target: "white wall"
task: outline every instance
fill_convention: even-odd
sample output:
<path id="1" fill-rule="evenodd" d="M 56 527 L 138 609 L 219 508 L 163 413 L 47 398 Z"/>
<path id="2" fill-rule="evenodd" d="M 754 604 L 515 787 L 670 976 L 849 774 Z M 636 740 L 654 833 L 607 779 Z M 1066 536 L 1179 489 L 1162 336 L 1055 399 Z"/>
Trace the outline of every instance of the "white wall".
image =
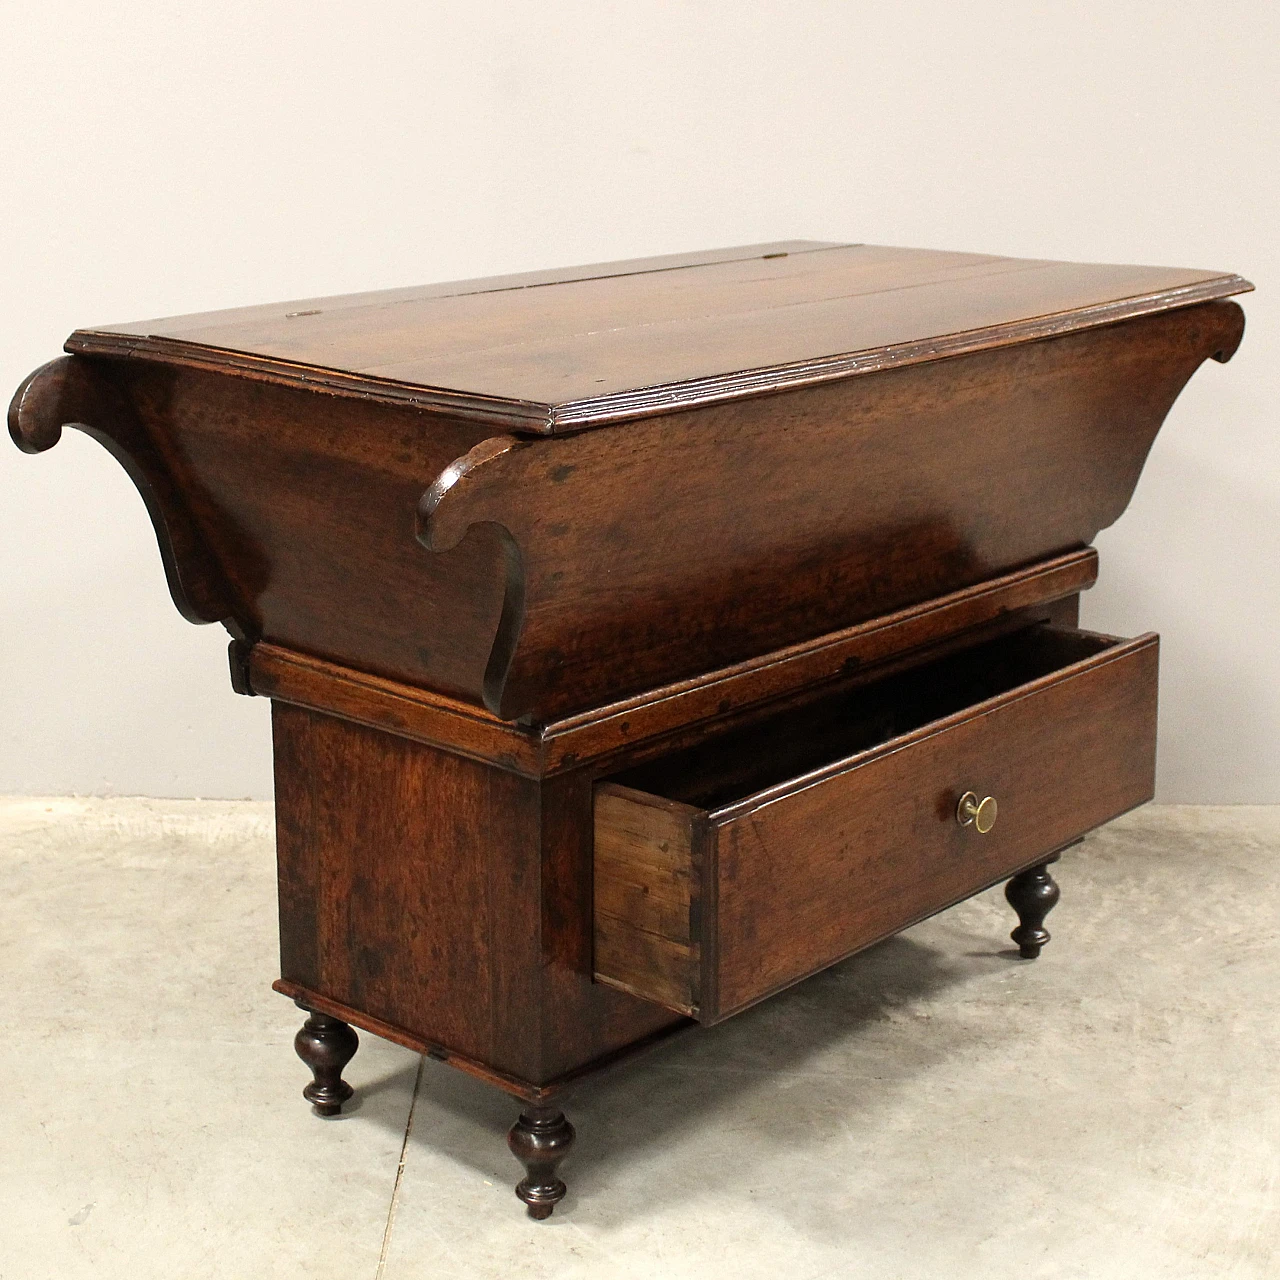
<path id="1" fill-rule="evenodd" d="M 781 238 L 835 238 L 1021 255 L 1233 269 L 1256 281 L 1244 346 L 1232 365 L 1202 368 L 1169 417 L 1128 514 L 1099 540 L 1103 582 L 1085 601 L 1085 622 L 1102 630 L 1163 632 L 1160 797 L 1170 801 L 1280 801 L 1280 488 L 1277 209 L 1280 26 L 1270 3 L 887 4 L 734 2 L 322 3 L 43 3 L 5 8 L 0 157 L 0 391 L 55 354 L 72 327 L 257 302 Z M 172 611 L 143 504 L 115 462 L 74 431 L 38 459 L 0 449 L 0 496 L 7 534 L 0 560 L 0 791 L 267 797 L 271 771 L 267 704 L 229 693 L 220 628 L 191 628 Z"/>

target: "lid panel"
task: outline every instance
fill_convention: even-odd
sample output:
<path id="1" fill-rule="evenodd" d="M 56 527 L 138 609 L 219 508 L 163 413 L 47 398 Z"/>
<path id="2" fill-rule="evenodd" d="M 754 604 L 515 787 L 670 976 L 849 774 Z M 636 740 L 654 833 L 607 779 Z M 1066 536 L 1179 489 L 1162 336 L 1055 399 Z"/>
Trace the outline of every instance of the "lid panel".
<path id="1" fill-rule="evenodd" d="M 1186 269 L 1080 264 L 878 246 L 790 242 L 264 306 L 76 332 L 67 350 L 202 363 L 308 385 L 331 383 L 330 389 L 465 409 L 532 431 L 572 429 L 1046 336 L 1243 292 L 1252 286 L 1235 275 Z"/>
<path id="2" fill-rule="evenodd" d="M 422 385 L 459 386 L 465 378 L 477 393 L 562 405 L 619 392 L 663 387 L 651 377 L 659 369 L 674 400 L 681 399 L 685 383 L 749 371 L 766 370 L 844 355 L 876 367 L 905 361 L 884 358 L 895 348 L 912 348 L 915 356 L 945 353 L 933 348 L 943 339 L 962 334 L 974 334 L 1103 305 L 1112 299 L 1132 300 L 1199 282 L 1204 273 L 1153 268 L 1094 267 L 998 259 L 930 274 L 908 284 L 742 312 L 659 321 L 622 328 L 605 328 L 573 334 L 574 364 L 565 361 L 562 337 L 527 340 L 485 351 L 482 370 L 475 367 L 472 353 L 373 366 L 364 371 L 381 377 Z M 956 304 L 962 289 L 968 301 L 962 311 Z"/>
<path id="3" fill-rule="evenodd" d="M 977 255 L 934 253 L 904 258 L 890 250 L 799 255 L 757 263 L 736 262 L 717 268 L 575 282 L 573 288 L 533 288 L 516 292 L 480 292 L 441 299 L 416 299 L 382 307 L 303 314 L 285 328 L 270 320 L 209 326 L 187 339 L 223 349 L 252 351 L 282 359 L 490 395 L 539 400 L 560 396 L 564 374 L 572 374 L 583 357 L 593 360 L 597 341 L 625 346 L 657 328 L 675 325 L 707 352 L 696 364 L 701 376 L 743 369 L 736 349 L 738 325 L 742 318 L 830 300 L 849 299 L 1037 265 Z M 641 345 L 630 367 L 626 388 L 653 385 L 656 375 L 683 376 L 650 346 Z M 529 396 L 527 379 L 507 384 L 496 371 L 507 366 L 515 348 L 525 348 L 547 380 Z M 574 395 L 591 395 L 595 380 L 588 368 L 574 384 Z M 791 318 L 780 314 L 770 323 L 782 338 Z"/>

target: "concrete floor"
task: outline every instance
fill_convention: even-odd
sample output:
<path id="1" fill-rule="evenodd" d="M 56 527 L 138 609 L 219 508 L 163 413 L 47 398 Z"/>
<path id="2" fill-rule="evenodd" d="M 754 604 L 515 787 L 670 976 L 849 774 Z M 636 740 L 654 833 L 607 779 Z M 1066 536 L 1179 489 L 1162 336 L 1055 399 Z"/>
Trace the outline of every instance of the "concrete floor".
<path id="1" fill-rule="evenodd" d="M 1013 920 L 997 889 L 709 1031 L 695 1031 L 582 1087 L 570 1109 L 580 1140 L 564 1170 L 571 1193 L 547 1224 L 530 1223 L 510 1190 L 519 1170 L 504 1148 L 513 1103 L 455 1071 L 367 1035 L 348 1073 L 359 1104 L 332 1122 L 314 1118 L 298 1094 L 307 1075 L 290 1048 L 300 1015 L 267 987 L 276 972 L 271 808 L 256 803 L 0 799 L 0 958 L 7 1026 L 0 1045 L 0 1278 L 131 1277 L 490 1278 L 815 1278 L 1255 1278 L 1280 1276 L 1280 932 L 1280 809 L 1144 809 L 1090 838 L 1063 861 L 1052 945 L 1034 965 L 1016 960 L 1006 939 Z"/>

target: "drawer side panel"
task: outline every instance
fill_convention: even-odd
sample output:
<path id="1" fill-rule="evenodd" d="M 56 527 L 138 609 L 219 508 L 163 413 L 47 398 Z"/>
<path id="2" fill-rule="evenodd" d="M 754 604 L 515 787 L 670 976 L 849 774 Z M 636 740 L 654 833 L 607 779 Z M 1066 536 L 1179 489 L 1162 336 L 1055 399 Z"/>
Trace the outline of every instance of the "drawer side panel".
<path id="1" fill-rule="evenodd" d="M 692 835 L 696 809 L 612 784 L 600 784 L 595 792 L 594 895 L 595 948 L 594 967 L 597 979 L 686 1014 L 694 1011 L 697 1001 L 697 972 L 700 958 L 695 923 L 698 885 L 693 863 Z"/>

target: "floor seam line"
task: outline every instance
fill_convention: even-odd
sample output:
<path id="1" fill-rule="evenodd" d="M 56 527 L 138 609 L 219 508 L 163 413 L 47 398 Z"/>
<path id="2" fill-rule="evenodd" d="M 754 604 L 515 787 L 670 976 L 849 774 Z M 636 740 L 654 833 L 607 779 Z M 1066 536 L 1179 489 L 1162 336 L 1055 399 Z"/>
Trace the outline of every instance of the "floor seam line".
<path id="1" fill-rule="evenodd" d="M 419 1059 L 402 1145 L 392 1191 L 377 1268 L 374 1280 L 382 1280 L 388 1258 L 390 1243 L 407 1155 L 407 1149 L 411 1136 L 417 1100 L 426 1058 L 423 1054 Z"/>

